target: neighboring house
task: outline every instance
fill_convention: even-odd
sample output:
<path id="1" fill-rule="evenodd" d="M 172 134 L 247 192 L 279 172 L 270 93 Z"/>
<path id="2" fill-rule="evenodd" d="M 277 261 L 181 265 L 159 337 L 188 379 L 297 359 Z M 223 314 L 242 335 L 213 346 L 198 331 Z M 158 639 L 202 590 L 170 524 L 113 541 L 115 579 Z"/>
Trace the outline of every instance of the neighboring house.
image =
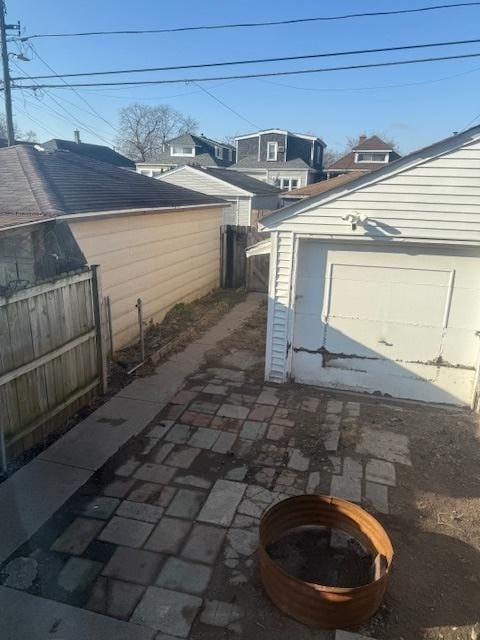
<path id="1" fill-rule="evenodd" d="M 138 172 L 151 177 L 158 177 L 163 173 L 179 166 L 193 164 L 206 168 L 215 167 L 228 167 L 235 161 L 235 150 L 231 145 L 210 139 L 202 135 L 184 134 L 166 142 L 164 149 L 159 151 L 156 157 L 149 161 L 137 162 L 136 166 Z"/>
<path id="2" fill-rule="evenodd" d="M 196 166 L 182 166 L 163 174 L 158 178 L 163 181 L 224 199 L 231 204 L 224 211 L 223 224 L 245 226 L 256 226 L 258 219 L 279 207 L 279 189 L 273 186 L 252 178 L 246 174 L 223 168 L 210 168 L 206 169 Z"/>
<path id="3" fill-rule="evenodd" d="M 401 157 L 393 148 L 391 144 L 385 142 L 376 135 L 369 137 L 363 135 L 359 137 L 357 145 L 348 153 L 329 166 L 325 170 L 328 178 L 354 171 L 359 171 L 365 173 L 382 168 L 387 164 Z"/>
<path id="4" fill-rule="evenodd" d="M 356 179 L 364 173 L 356 171 L 358 172 L 351 172 L 334 177 L 327 180 L 323 180 L 319 182 L 310 184 L 304 187 L 283 192 L 280 196 L 283 206 L 286 206 L 295 202 L 314 196 L 319 195 Z"/>
<path id="5" fill-rule="evenodd" d="M 271 232 L 270 281 L 266 355 L 266 380 L 281 383 L 290 380 L 315 385 L 432 402 L 477 406 L 480 345 L 480 199 L 480 125 L 413 153 L 380 170 L 273 213 L 263 219 L 260 228 Z"/>
<path id="6" fill-rule="evenodd" d="M 79 132 L 77 129 L 74 133 L 75 137 L 75 141 L 59 139 L 52 139 L 39 145 L 48 151 L 68 151 L 83 156 L 111 164 L 115 166 L 135 170 L 135 163 L 128 158 L 107 146 L 81 142 Z"/>
<path id="7" fill-rule="evenodd" d="M 140 175 L 87 157 L 64 151 L 47 152 L 23 144 L 0 150 L 0 222 L 7 221 L 0 228 L 0 273 L 5 272 L 12 289 L 12 276 L 18 268 L 20 280 L 36 279 L 36 269 L 43 275 L 42 264 L 53 269 L 57 263 L 65 264 L 64 270 L 89 264 L 100 264 L 103 284 L 103 295 L 110 297 L 112 313 L 114 346 L 116 350 L 138 338 L 137 298 L 142 298 L 145 321 L 160 321 L 174 304 L 195 299 L 218 286 L 220 253 L 219 227 L 225 203 L 219 199 Z M 36 236 L 41 225 L 45 241 L 38 252 Z M 30 267 L 25 262 L 24 257 L 29 257 Z"/>
<path id="8" fill-rule="evenodd" d="M 315 136 L 292 133 L 288 131 L 277 129 L 270 129 L 246 135 L 235 137 L 237 160 L 231 168 L 278 187 L 283 190 L 291 190 L 318 181 L 322 175 L 323 151 L 326 145 L 321 139 Z"/>

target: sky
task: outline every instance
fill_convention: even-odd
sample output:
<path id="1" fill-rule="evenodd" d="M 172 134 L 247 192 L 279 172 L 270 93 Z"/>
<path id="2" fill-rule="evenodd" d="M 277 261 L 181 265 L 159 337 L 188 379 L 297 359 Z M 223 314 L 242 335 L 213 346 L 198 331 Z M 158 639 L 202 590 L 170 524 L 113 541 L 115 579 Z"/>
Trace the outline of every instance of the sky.
<path id="1" fill-rule="evenodd" d="M 209 82 L 201 86 L 238 113 L 233 113 L 195 85 L 185 84 L 111 88 L 57 89 L 37 91 L 14 89 L 14 116 L 19 129 L 35 131 L 40 142 L 54 137 L 73 138 L 73 129 L 80 129 L 82 141 L 114 144 L 119 110 L 133 102 L 168 105 L 200 121 L 200 132 L 216 140 L 261 129 L 276 128 L 319 135 L 332 150 L 343 150 L 347 137 L 376 132 L 395 139 L 402 154 L 415 150 L 480 121 L 480 57 L 379 69 L 369 69 L 271 78 Z M 38 55 L 58 73 L 213 62 L 251 58 L 284 56 L 479 38 L 480 6 L 403 15 L 361 18 L 331 22 L 183 33 L 73 38 L 45 38 L 32 40 L 33 48 L 23 44 L 22 52 L 32 60 L 23 63 L 12 58 L 11 76 L 50 74 Z M 124 29 L 158 28 L 297 18 L 426 6 L 445 3 L 435 0 L 339 0 L 335 2 L 268 0 L 196 0 L 168 1 L 84 0 L 78 3 L 61 0 L 7 0 L 7 23 L 20 20 L 24 35 L 60 32 Z M 227 74 L 300 69 L 403 59 L 480 52 L 480 43 L 406 52 L 390 52 L 328 59 L 261 64 L 226 68 Z M 155 72 L 140 75 L 142 79 L 179 78 L 223 74 L 224 68 L 187 71 Z M 18 43 L 11 42 L 10 51 L 18 51 Z"/>

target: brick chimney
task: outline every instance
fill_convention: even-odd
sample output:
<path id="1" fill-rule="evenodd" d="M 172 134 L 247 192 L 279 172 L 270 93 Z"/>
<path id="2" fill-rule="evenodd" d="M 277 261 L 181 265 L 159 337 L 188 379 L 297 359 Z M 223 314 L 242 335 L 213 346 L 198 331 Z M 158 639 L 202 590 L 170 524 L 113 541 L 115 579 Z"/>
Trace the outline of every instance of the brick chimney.
<path id="1" fill-rule="evenodd" d="M 75 143 L 80 144 L 81 142 L 80 137 L 80 133 L 78 129 L 77 129 L 75 130 L 74 131 L 74 139 Z"/>
<path id="2" fill-rule="evenodd" d="M 367 138 L 367 136 L 365 135 L 360 135 L 359 138 L 358 144 L 360 144 L 364 143 Z"/>

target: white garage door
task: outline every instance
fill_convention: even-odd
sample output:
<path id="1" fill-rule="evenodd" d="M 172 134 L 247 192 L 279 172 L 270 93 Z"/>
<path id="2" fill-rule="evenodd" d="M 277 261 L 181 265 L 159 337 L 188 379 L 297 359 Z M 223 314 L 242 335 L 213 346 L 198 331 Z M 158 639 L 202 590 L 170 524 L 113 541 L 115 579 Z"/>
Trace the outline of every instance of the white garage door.
<path id="1" fill-rule="evenodd" d="M 399 249 L 387 246 L 358 248 L 346 245 L 329 245 L 316 241 L 304 241 L 300 243 L 297 269 L 293 349 L 292 354 L 292 378 L 298 382 L 432 402 L 469 404 L 473 401 L 479 352 L 480 308 L 480 257 L 478 253 L 462 251 L 446 254 L 439 251 L 412 247 Z"/>

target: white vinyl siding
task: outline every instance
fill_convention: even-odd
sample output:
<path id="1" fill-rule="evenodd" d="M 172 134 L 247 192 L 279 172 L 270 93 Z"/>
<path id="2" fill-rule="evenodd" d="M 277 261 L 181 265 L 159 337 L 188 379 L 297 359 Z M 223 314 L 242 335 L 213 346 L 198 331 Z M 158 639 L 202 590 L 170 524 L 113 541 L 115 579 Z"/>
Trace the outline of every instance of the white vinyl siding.
<path id="1" fill-rule="evenodd" d="M 288 326 L 289 311 L 291 303 L 290 297 L 291 287 L 294 234 L 282 232 L 272 233 L 271 244 L 269 297 L 268 304 L 268 315 L 266 367 L 265 376 L 269 381 L 281 383 L 286 381 L 286 364 L 287 360 Z"/>
<path id="2" fill-rule="evenodd" d="M 434 240 L 448 242 L 480 243 L 480 141 L 476 142 L 393 175 L 349 193 L 345 186 L 345 194 L 322 204 L 313 204 L 307 209 L 280 223 L 282 230 L 313 234 L 358 237 L 364 236 L 402 240 Z M 355 212 L 366 215 L 369 220 L 365 228 L 358 224 L 356 232 L 352 232 L 351 227 L 341 217 Z"/>

